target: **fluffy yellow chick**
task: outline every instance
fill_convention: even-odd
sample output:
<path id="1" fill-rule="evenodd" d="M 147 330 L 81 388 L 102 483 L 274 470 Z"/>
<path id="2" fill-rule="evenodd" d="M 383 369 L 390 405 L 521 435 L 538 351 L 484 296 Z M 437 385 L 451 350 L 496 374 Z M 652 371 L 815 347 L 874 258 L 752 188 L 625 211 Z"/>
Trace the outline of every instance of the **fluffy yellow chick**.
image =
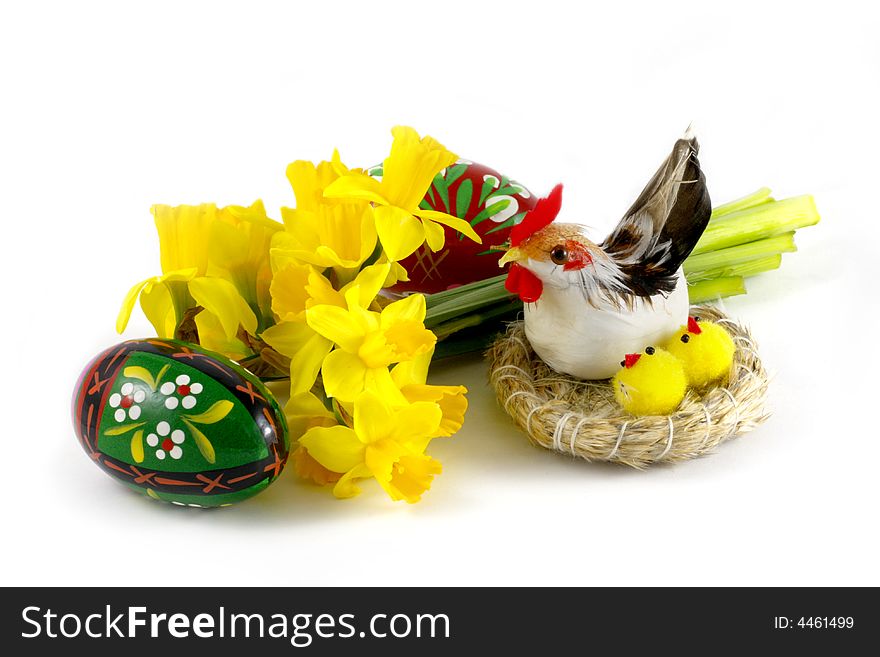
<path id="1" fill-rule="evenodd" d="M 689 317 L 687 325 L 680 328 L 665 345 L 666 350 L 681 361 L 689 386 L 698 390 L 723 381 L 729 374 L 735 351 L 735 344 L 726 330 L 719 325 L 706 321 L 699 321 L 693 317 Z"/>
<path id="2" fill-rule="evenodd" d="M 612 387 L 616 398 L 623 409 L 634 415 L 668 415 L 677 409 L 685 394 L 688 383 L 681 362 L 665 350 L 647 347 L 643 353 L 626 355 L 625 360 L 621 362 L 622 367 L 612 379 Z"/>

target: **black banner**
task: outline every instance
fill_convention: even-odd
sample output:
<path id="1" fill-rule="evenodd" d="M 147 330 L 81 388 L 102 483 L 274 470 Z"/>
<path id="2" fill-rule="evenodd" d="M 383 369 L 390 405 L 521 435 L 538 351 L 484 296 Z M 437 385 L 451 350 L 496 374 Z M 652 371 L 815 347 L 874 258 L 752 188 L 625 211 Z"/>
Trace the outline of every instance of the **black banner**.
<path id="1" fill-rule="evenodd" d="M 70 648 L 91 655 L 136 655 L 239 654 L 244 650 L 258 650 L 260 654 L 341 654 L 344 650 L 386 654 L 446 655 L 457 649 L 490 649 L 491 654 L 558 654 L 563 651 L 581 654 L 609 650 L 659 649 L 687 654 L 707 654 L 739 648 L 828 650 L 830 654 L 852 654 L 847 651 L 877 642 L 880 611 L 876 589 L 720 589 L 698 588 L 654 589 L 526 589 L 328 588 L 164 589 L 84 588 L 32 589 L 4 589 L 1 612 L 2 645 L 6 654 L 20 655 L 32 649 L 41 654 L 58 654 Z"/>

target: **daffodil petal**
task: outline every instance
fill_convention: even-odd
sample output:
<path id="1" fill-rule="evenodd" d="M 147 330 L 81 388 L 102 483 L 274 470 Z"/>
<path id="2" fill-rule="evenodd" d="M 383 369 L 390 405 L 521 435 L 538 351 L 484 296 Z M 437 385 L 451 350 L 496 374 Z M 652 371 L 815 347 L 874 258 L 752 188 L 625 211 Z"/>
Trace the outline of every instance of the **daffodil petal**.
<path id="1" fill-rule="evenodd" d="M 432 349 L 420 355 L 413 359 L 397 364 L 391 372 L 392 379 L 398 388 L 410 385 L 426 383 L 430 363 L 433 356 L 434 350 Z"/>
<path id="2" fill-rule="evenodd" d="M 207 349 L 221 353 L 234 360 L 240 360 L 254 354 L 249 347 L 236 337 L 228 338 L 218 318 L 207 310 L 203 310 L 195 316 L 195 322 L 198 332 L 200 345 Z"/>
<path id="3" fill-rule="evenodd" d="M 287 420 L 289 431 L 292 439 L 297 440 L 310 428 L 319 426 L 328 427 L 337 425 L 335 417 L 324 405 L 318 397 L 309 391 L 296 394 L 292 394 L 284 409 L 285 416 Z"/>
<path id="4" fill-rule="evenodd" d="M 260 337 L 274 349 L 288 358 L 293 358 L 297 352 L 317 333 L 303 321 L 282 321 L 260 333 Z"/>
<path id="5" fill-rule="evenodd" d="M 119 334 L 123 333 L 128 323 L 135 304 L 142 291 L 148 284 L 151 285 L 158 279 L 152 277 L 139 282 L 130 288 L 125 296 L 116 321 L 116 329 Z"/>
<path id="6" fill-rule="evenodd" d="M 401 443 L 419 439 L 435 434 L 441 422 L 442 412 L 438 404 L 434 402 L 419 401 L 408 405 L 398 410 L 389 437 Z"/>
<path id="7" fill-rule="evenodd" d="M 340 349 L 332 350 L 324 360 L 321 370 L 325 392 L 330 397 L 336 398 L 344 402 L 353 401 L 364 389 L 367 372 L 367 368 L 359 357 Z"/>
<path id="8" fill-rule="evenodd" d="M 255 334 L 257 330 L 257 320 L 255 314 L 233 284 L 227 280 L 218 278 L 199 277 L 189 281 L 189 291 L 197 303 L 218 317 L 228 338 L 236 336 L 240 325 L 249 333 Z"/>
<path id="9" fill-rule="evenodd" d="M 424 295 L 420 294 L 413 294 L 390 304 L 383 309 L 380 318 L 380 325 L 383 329 L 387 329 L 397 322 L 408 321 L 423 322 L 426 314 L 426 301 Z"/>
<path id="10" fill-rule="evenodd" d="M 164 338 L 171 338 L 174 334 L 177 322 L 171 294 L 167 286 L 163 284 L 145 286 L 140 295 L 140 304 L 144 314 L 154 327 L 158 336 Z"/>
<path id="11" fill-rule="evenodd" d="M 394 429 L 394 417 L 392 409 L 382 396 L 372 391 L 364 391 L 355 398 L 354 409 L 354 429 L 362 441 L 369 443 L 389 437 Z"/>
<path id="12" fill-rule="evenodd" d="M 261 338 L 277 351 L 291 359 L 290 370 L 290 383 L 291 395 L 308 391 L 314 383 L 323 361 L 332 348 L 332 343 L 305 323 L 300 321 L 286 321 L 277 324 L 262 332 Z"/>
<path id="13" fill-rule="evenodd" d="M 339 178 L 332 182 L 324 191 L 324 198 L 330 198 L 349 199 L 369 201 L 381 205 L 388 205 L 388 200 L 382 195 L 379 181 L 365 174 L 351 174 Z"/>
<path id="14" fill-rule="evenodd" d="M 311 339 L 307 341 L 291 360 L 290 371 L 290 386 L 291 394 L 296 394 L 310 390 L 314 384 L 323 362 L 326 357 L 330 352 L 333 346 L 331 341 L 316 333 L 315 332 Z"/>
<path id="15" fill-rule="evenodd" d="M 364 384 L 364 389 L 373 392 L 383 399 L 392 406 L 401 406 L 408 403 L 400 390 L 394 383 L 389 372 L 387 367 L 379 367 L 375 368 L 368 368 L 365 375 Z"/>
<path id="16" fill-rule="evenodd" d="M 300 438 L 299 443 L 308 450 L 309 454 L 324 467 L 335 472 L 347 472 L 364 462 L 365 446 L 352 429 L 342 426 L 333 427 L 314 427 L 310 429 Z"/>
<path id="17" fill-rule="evenodd" d="M 306 291 L 310 298 L 307 304 L 310 307 L 321 305 L 334 305 L 342 308 L 346 307 L 345 299 L 341 292 L 333 288 L 329 280 L 323 275 L 313 269 L 309 277 Z"/>
<path id="18" fill-rule="evenodd" d="M 479 244 L 482 244 L 482 239 L 468 222 L 449 214 L 443 212 L 430 210 L 417 209 L 413 212 L 419 217 L 445 225 L 458 231 Z"/>
<path id="19" fill-rule="evenodd" d="M 424 219 L 423 224 L 426 238 L 426 242 L 431 251 L 436 252 L 443 248 L 445 241 L 445 231 L 443 225 L 430 220 Z"/>
<path id="20" fill-rule="evenodd" d="M 425 232 L 421 221 L 407 211 L 395 206 L 380 206 L 373 209 L 377 233 L 382 246 L 390 259 L 394 261 L 402 260 L 417 250 L 425 240 Z"/>
<path id="21" fill-rule="evenodd" d="M 375 264 L 364 268 L 357 276 L 353 282 L 346 286 L 340 291 L 344 294 L 352 287 L 356 285 L 359 289 L 357 303 L 360 308 L 368 308 L 384 285 L 390 271 L 391 267 L 389 263 L 383 264 Z"/>
<path id="22" fill-rule="evenodd" d="M 306 312 L 306 319 L 309 326 L 320 334 L 337 344 L 344 350 L 348 352 L 356 352 L 364 338 L 365 332 L 358 322 L 352 322 L 352 315 L 346 310 L 332 305 L 319 305 L 309 308 Z"/>
<path id="23" fill-rule="evenodd" d="M 330 418 L 334 417 L 324 404 L 314 393 L 309 392 L 305 392 L 294 395 L 292 395 L 285 406 L 285 414 L 289 416 L 310 416 Z"/>
<path id="24" fill-rule="evenodd" d="M 409 384 L 401 388 L 401 392 L 407 401 L 411 403 L 420 401 L 435 402 L 441 410 L 442 418 L 437 430 L 433 435 L 437 437 L 447 437 L 453 435 L 459 431 L 463 424 L 468 405 L 466 396 L 467 388 L 463 386 L 442 386 L 418 384 Z"/>
<path id="25" fill-rule="evenodd" d="M 361 492 L 359 487 L 355 483 L 360 479 L 371 477 L 371 471 L 364 465 L 359 465 L 344 474 L 336 484 L 333 490 L 334 496 L 340 499 L 345 499 L 353 497 L 357 495 Z"/>
<path id="26" fill-rule="evenodd" d="M 378 240 L 378 236 L 374 214 L 375 210 L 371 205 L 367 204 L 362 213 L 360 219 L 360 245 L 358 266 L 370 257 L 373 253 L 376 247 Z"/>

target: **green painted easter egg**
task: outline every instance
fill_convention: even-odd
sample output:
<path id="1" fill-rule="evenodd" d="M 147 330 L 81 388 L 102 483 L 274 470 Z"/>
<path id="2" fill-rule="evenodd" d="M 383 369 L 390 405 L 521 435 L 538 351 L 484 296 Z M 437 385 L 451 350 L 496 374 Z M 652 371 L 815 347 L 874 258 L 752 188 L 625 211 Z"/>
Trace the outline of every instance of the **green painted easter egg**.
<path id="1" fill-rule="evenodd" d="M 188 343 L 166 339 L 128 340 L 101 353 L 85 368 L 76 387 L 73 410 L 75 428 L 81 444 L 94 463 L 117 480 L 153 498 L 187 506 L 212 507 L 233 504 L 262 491 L 280 475 L 288 457 L 289 441 L 285 419 L 274 397 L 258 378 L 226 357 Z"/>

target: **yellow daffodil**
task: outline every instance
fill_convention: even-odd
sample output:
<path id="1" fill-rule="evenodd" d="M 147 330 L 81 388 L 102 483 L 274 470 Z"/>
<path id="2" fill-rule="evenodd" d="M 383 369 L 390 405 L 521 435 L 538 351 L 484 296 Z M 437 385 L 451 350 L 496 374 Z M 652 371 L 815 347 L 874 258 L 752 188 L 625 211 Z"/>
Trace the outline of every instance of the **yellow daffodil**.
<path id="1" fill-rule="evenodd" d="M 313 427 L 329 427 L 336 426 L 337 422 L 335 417 L 314 394 L 307 392 L 292 396 L 285 408 L 285 413 L 291 434 L 295 439 L 300 437 Z M 326 468 L 311 456 L 306 448 L 300 445 L 291 455 L 295 471 L 299 476 L 319 485 L 325 485 L 337 482 L 341 477 L 343 473 L 334 472 Z"/>
<path id="2" fill-rule="evenodd" d="M 232 359 L 238 361 L 245 359 L 253 355 L 251 348 L 238 338 L 229 336 L 217 316 L 209 312 L 204 311 L 197 314 L 194 319 L 198 333 L 199 344 L 207 349 L 223 354 Z"/>
<path id="3" fill-rule="evenodd" d="M 380 313 L 366 310 L 361 306 L 362 294 L 359 285 L 354 285 L 345 292 L 346 309 L 333 305 L 315 305 L 306 311 L 307 324 L 319 334 L 336 344 L 337 348 L 324 359 L 322 369 L 324 388 L 328 396 L 343 402 L 351 402 L 366 388 L 393 399 L 403 399 L 393 382 L 387 367 L 393 363 L 410 360 L 431 350 L 437 337 L 423 326 L 426 309 L 424 297 L 418 293 L 387 305 Z"/>
<path id="4" fill-rule="evenodd" d="M 126 328 L 136 301 L 140 298 L 143 311 L 156 330 L 159 337 L 171 337 L 179 321 L 189 304 L 186 300 L 191 299 L 188 292 L 187 282 L 195 277 L 198 270 L 194 267 L 185 269 L 171 270 L 160 276 L 151 277 L 136 284 L 126 294 L 116 321 L 116 331 L 121 334 Z"/>
<path id="5" fill-rule="evenodd" d="M 163 273 L 184 269 L 195 268 L 194 276 L 203 276 L 207 274 L 208 260 L 208 238 L 211 226 L 218 220 L 218 210 L 215 204 L 188 205 L 172 206 L 158 204 L 151 207 L 159 239 L 161 268 Z"/>
<path id="6" fill-rule="evenodd" d="M 188 290 L 187 281 L 206 275 L 208 264 L 208 237 L 210 228 L 217 219 L 217 207 L 211 203 L 195 206 L 181 206 L 155 205 L 151 208 L 159 238 L 162 275 L 143 280 L 133 286 L 124 299 L 116 324 L 117 332 L 122 333 L 127 325 L 135 303 L 140 296 L 142 309 L 160 337 L 172 337 L 175 329 L 187 309 L 195 305 Z"/>
<path id="7" fill-rule="evenodd" d="M 283 225 L 267 217 L 262 201 L 258 201 L 249 207 L 229 206 L 220 211 L 220 220 L 213 223 L 210 230 L 208 246 L 209 265 L 207 273 L 210 278 L 220 278 L 229 280 L 256 316 L 259 327 L 267 326 L 271 321 L 269 286 L 272 278 L 269 257 L 271 243 L 273 235 L 283 230 Z"/>
<path id="8" fill-rule="evenodd" d="M 321 465 L 308 451 L 305 447 L 299 446 L 292 452 L 290 457 L 293 464 L 293 468 L 298 476 L 320 486 L 325 486 L 331 484 L 335 484 L 342 477 L 342 473 L 337 473 L 330 470 Z"/>
<path id="9" fill-rule="evenodd" d="M 330 427 L 338 424 L 336 417 L 313 392 L 303 392 L 291 396 L 284 409 L 291 437 L 295 440 L 299 439 L 305 432 L 314 427 Z"/>
<path id="10" fill-rule="evenodd" d="M 269 295 L 269 248 L 272 234 L 281 230 L 282 225 L 267 218 L 261 200 L 248 207 L 232 206 L 218 209 L 214 204 L 171 206 L 157 205 L 152 208 L 160 243 L 160 257 L 163 274 L 140 282 L 131 288 L 125 298 L 117 320 L 117 330 L 121 333 L 126 327 L 135 302 L 139 297 L 143 311 L 161 337 L 172 337 L 186 311 L 197 306 L 203 306 L 195 324 L 206 332 L 204 344 L 210 348 L 226 347 L 222 351 L 233 357 L 240 355 L 243 344 L 235 338 L 240 327 L 255 335 L 262 324 L 271 319 Z"/>
<path id="11" fill-rule="evenodd" d="M 277 351 L 291 359 L 290 375 L 292 396 L 306 392 L 312 387 L 323 362 L 333 345 L 332 340 L 316 331 L 305 320 L 307 308 L 333 306 L 342 311 L 347 308 L 346 296 L 349 290 L 353 290 L 352 301 L 360 309 L 365 311 L 373 302 L 389 273 L 390 265 L 374 265 L 364 268 L 352 282 L 338 291 L 333 288 L 329 281 L 312 266 L 291 262 L 275 273 L 270 290 L 273 298 L 273 309 L 279 319 L 278 324 L 262 332 L 261 338 Z"/>
<path id="12" fill-rule="evenodd" d="M 334 154 L 334 162 L 321 162 L 317 166 L 308 161 L 296 161 L 288 166 L 287 174 L 297 199 L 297 208 L 282 208 L 282 217 L 286 230 L 277 234 L 273 240 L 273 260 L 277 265 L 291 259 L 321 268 L 334 267 L 342 276 L 344 270 L 355 270 L 373 254 L 377 240 L 374 218 L 369 202 L 360 200 L 330 201 L 323 197 L 324 189 L 343 172 L 347 175 L 362 175 L 350 171 L 338 159 L 338 154 Z"/>
<path id="13" fill-rule="evenodd" d="M 317 462 L 331 472 L 344 473 L 334 486 L 334 495 L 342 498 L 354 496 L 360 492 L 356 485 L 358 479 L 374 477 L 393 500 L 404 500 L 410 503 L 417 502 L 431 484 L 433 477 L 442 471 L 439 462 L 424 454 L 425 449 L 440 425 L 442 413 L 436 403 L 418 402 L 395 409 L 374 392 L 364 391 L 354 401 L 353 428 L 343 426 L 310 428 L 299 442 Z"/>
<path id="14" fill-rule="evenodd" d="M 433 402 L 439 406 L 442 414 L 442 419 L 437 432 L 433 437 L 447 437 L 456 433 L 461 429 L 468 406 L 466 396 L 467 390 L 465 386 L 426 385 L 428 369 L 433 354 L 432 350 L 412 360 L 400 363 L 391 370 L 392 379 L 407 401 L 411 403 L 420 401 Z"/>
<path id="15" fill-rule="evenodd" d="M 444 225 L 451 227 L 480 244 L 481 239 L 466 221 L 443 212 L 421 209 L 419 205 L 437 173 L 456 161 L 457 156 L 431 137 L 420 138 L 413 128 L 398 126 L 392 130 L 394 139 L 389 157 L 384 161 L 383 174 L 381 182 L 367 175 L 355 174 L 341 176 L 326 187 L 323 197 L 367 201 L 376 205 L 373 212 L 376 229 L 383 248 L 391 260 L 399 261 L 411 254 L 426 242 L 433 252 L 441 249 L 445 241 Z"/>

